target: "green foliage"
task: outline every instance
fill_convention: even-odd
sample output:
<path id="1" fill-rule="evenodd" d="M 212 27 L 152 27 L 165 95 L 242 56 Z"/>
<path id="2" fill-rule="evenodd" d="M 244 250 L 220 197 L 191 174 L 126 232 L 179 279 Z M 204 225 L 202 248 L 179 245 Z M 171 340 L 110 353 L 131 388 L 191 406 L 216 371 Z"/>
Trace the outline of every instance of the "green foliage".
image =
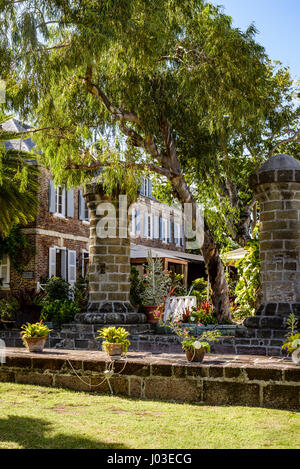
<path id="1" fill-rule="evenodd" d="M 75 282 L 74 287 L 74 300 L 81 312 L 86 311 L 88 303 L 88 302 L 89 280 L 87 275 L 85 278 L 81 277 Z"/>
<path id="2" fill-rule="evenodd" d="M 16 319 L 16 316 L 19 310 L 19 304 L 16 298 L 14 297 L 6 297 L 8 298 L 1 299 L 0 302 L 0 320 L 5 321 L 11 321 Z"/>
<path id="3" fill-rule="evenodd" d="M 175 274 L 174 272 L 170 271 L 169 270 L 169 275 L 171 279 L 170 289 L 172 293 L 169 292 L 169 295 L 176 296 L 186 296 L 187 294 L 187 290 L 184 284 L 184 275 L 182 274 Z"/>
<path id="4" fill-rule="evenodd" d="M 21 275 L 23 272 L 25 267 L 28 263 L 30 259 L 34 254 L 34 249 L 29 242 L 27 237 L 21 230 L 19 226 L 13 226 L 7 237 L 3 238 L 4 239 L 0 238 L 0 262 L 4 254 L 8 254 L 9 255 L 12 267 Z"/>
<path id="5" fill-rule="evenodd" d="M 147 260 L 146 273 L 143 280 L 144 284 L 144 291 L 142 295 L 143 304 L 148 305 L 160 305 L 166 297 L 170 289 L 171 283 L 171 279 L 169 273 L 163 270 L 162 262 L 159 258 L 154 259 L 152 258 L 151 251 L 149 251 Z"/>
<path id="6" fill-rule="evenodd" d="M 181 342 L 181 343 L 183 350 L 186 350 L 193 351 L 200 348 L 204 349 L 206 353 L 210 353 L 210 345 L 208 342 L 204 341 L 201 340 L 201 341 L 193 339 L 186 339 Z"/>
<path id="7" fill-rule="evenodd" d="M 27 323 L 21 326 L 21 336 L 24 343 L 24 339 L 29 338 L 35 338 L 39 337 L 43 338 L 48 336 L 48 335 L 51 330 L 41 321 L 33 324 Z"/>
<path id="8" fill-rule="evenodd" d="M 205 302 L 207 299 L 207 295 L 208 281 L 203 278 L 197 278 L 199 279 L 195 279 L 192 283 L 193 289 L 191 294 L 197 298 L 197 302 L 199 303 Z"/>
<path id="9" fill-rule="evenodd" d="M 38 291 L 37 292 L 35 288 L 29 289 L 31 288 L 26 288 L 24 289 L 19 291 L 17 295 L 15 297 L 17 300 L 19 304 L 19 308 L 21 311 L 29 306 L 42 306 L 46 293 L 42 291 Z"/>
<path id="10" fill-rule="evenodd" d="M 46 284 L 44 288 L 47 293 L 47 301 L 49 302 L 59 300 L 65 300 L 69 299 L 70 286 L 68 282 L 65 280 L 59 277 L 50 277 L 52 278 L 48 279 Z"/>
<path id="11" fill-rule="evenodd" d="M 287 319 L 287 324 L 288 332 L 286 336 L 286 339 L 282 347 L 282 350 L 286 350 L 288 356 L 300 347 L 300 333 L 298 332 L 297 331 L 298 321 L 296 317 L 292 312 Z"/>
<path id="12" fill-rule="evenodd" d="M 81 310 L 77 303 L 73 301 L 68 299 L 54 300 L 49 301 L 47 297 L 43 305 L 41 315 L 41 319 L 47 322 L 52 322 L 59 326 L 65 323 L 69 323 L 73 321 L 76 314 L 81 312 Z"/>
<path id="13" fill-rule="evenodd" d="M 181 339 L 181 344 L 184 350 L 189 350 L 193 351 L 196 348 L 204 348 L 208 354 L 210 351 L 210 342 L 218 341 L 221 336 L 221 332 L 217 330 L 208 331 L 204 331 L 200 337 L 193 336 L 187 329 L 181 327 L 177 324 L 172 321 L 168 321 L 167 324 Z"/>
<path id="14" fill-rule="evenodd" d="M 111 326 L 113 327 L 104 328 L 100 330 L 96 331 L 99 333 L 98 338 L 104 339 L 104 341 L 102 345 L 105 351 L 105 345 L 108 344 L 120 344 L 122 345 L 123 353 L 126 353 L 129 346 L 130 346 L 130 342 L 128 339 L 129 333 L 125 328 L 119 327 L 118 328 Z"/>
<path id="15" fill-rule="evenodd" d="M 130 280 L 130 300 L 133 305 L 140 305 L 142 304 L 142 300 L 145 288 L 144 284 L 143 279 L 140 278 L 139 273 L 136 267 L 132 265 L 131 269 Z"/>
<path id="16" fill-rule="evenodd" d="M 206 302 L 204 302 L 199 304 L 198 308 L 193 307 L 190 315 L 188 319 L 188 322 L 204 325 L 205 326 L 209 324 L 218 324 L 218 321 L 216 317 L 211 314 L 211 309 L 212 309 L 210 304 Z"/>
<path id="17" fill-rule="evenodd" d="M 1 208 L 0 215 L 0 234 L 2 238 L 8 237 L 14 225 L 19 224 L 25 225 L 35 219 L 38 208 L 38 199 L 37 195 L 39 186 L 38 179 L 39 172 L 36 165 L 29 163 L 34 158 L 33 154 L 12 149 L 6 149 L 4 145 L 4 141 L 20 139 L 20 135 L 16 132 L 15 133 L 3 131 L 0 126 L 0 204 Z M 0 116 L 0 123 L 4 121 Z"/>
<path id="18" fill-rule="evenodd" d="M 246 255 L 236 263 L 237 270 L 239 279 L 236 285 L 235 291 L 236 299 L 235 298 L 236 308 L 233 312 L 235 319 L 243 319 L 247 317 L 252 316 L 255 314 L 256 305 L 261 282 L 260 271 L 259 244 L 258 238 L 253 240 L 245 247 Z"/>

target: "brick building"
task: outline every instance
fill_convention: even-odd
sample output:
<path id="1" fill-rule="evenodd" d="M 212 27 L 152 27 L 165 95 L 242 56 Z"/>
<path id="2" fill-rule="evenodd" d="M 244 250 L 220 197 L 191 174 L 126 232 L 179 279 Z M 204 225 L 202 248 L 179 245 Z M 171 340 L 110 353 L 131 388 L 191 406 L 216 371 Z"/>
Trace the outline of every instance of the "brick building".
<path id="1" fill-rule="evenodd" d="M 39 166 L 39 210 L 35 221 L 22 229 L 33 247 L 35 253 L 30 260 L 21 276 L 11 267 L 9 258 L 5 255 L 0 263 L 1 294 L 10 292 L 14 293 L 24 288 L 36 288 L 52 276 L 59 276 L 66 279 L 72 286 L 80 276 L 84 276 L 87 272 L 89 252 L 89 216 L 82 189 L 73 189 L 67 190 L 63 187 L 55 187 L 51 174 L 46 168 Z M 153 198 L 151 180 L 145 178 L 137 202 L 130 213 L 131 262 L 142 273 L 150 247 L 153 256 L 161 258 L 166 269 L 184 274 L 186 283 L 205 274 L 203 259 L 200 255 L 192 255 L 185 252 L 185 243 L 182 217 L 180 211 L 158 201 Z M 24 151 L 31 151 L 34 145 L 31 139 L 21 140 L 6 142 L 6 148 L 20 149 Z M 4 130 L 20 131 L 30 127 L 21 124 L 15 119 L 11 119 L 2 125 Z"/>

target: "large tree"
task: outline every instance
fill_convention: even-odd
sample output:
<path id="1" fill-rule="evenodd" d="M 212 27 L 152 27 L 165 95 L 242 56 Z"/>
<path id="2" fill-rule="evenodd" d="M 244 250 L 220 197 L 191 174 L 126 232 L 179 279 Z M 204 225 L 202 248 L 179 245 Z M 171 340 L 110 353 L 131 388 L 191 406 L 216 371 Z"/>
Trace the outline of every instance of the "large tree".
<path id="1" fill-rule="evenodd" d="M 71 184 L 83 183 L 98 167 L 106 167 L 104 174 L 110 185 L 115 180 L 121 181 L 126 190 L 131 190 L 138 172 L 152 171 L 168 179 L 174 195 L 182 203 L 191 203 L 195 211 L 195 194 L 187 181 L 200 176 L 204 180 L 203 173 L 206 167 L 216 165 L 220 147 L 227 136 L 227 128 L 238 134 L 258 121 L 263 120 L 274 92 L 274 80 L 264 49 L 255 42 L 253 26 L 244 33 L 232 27 L 230 18 L 221 13 L 219 9 L 201 0 L 150 0 L 146 2 L 134 0 L 113 0 L 106 2 L 83 0 L 77 2 L 24 0 L 20 2 L 2 1 L 1 17 L 8 33 L 2 35 L 2 51 L 9 46 L 10 80 L 20 83 L 14 89 L 13 102 L 25 116 L 30 114 L 38 127 L 52 127 L 52 132 L 38 139 L 47 164 L 51 165 L 57 182 L 66 181 Z M 215 315 L 221 320 L 230 317 L 228 290 L 222 262 L 207 219 L 205 219 L 202 251 L 212 288 Z"/>
<path id="2" fill-rule="evenodd" d="M 38 170 L 36 165 L 32 164 L 33 155 L 17 147 L 21 146 L 20 137 L 20 133 L 15 131 L 6 131 L 2 129 L 0 119 L 0 240 L 8 235 L 15 224 L 25 225 L 34 220 L 37 213 L 38 205 Z M 11 142 L 19 141 L 14 148 Z M 5 122 L 5 118 L 3 118 L 2 123 Z"/>

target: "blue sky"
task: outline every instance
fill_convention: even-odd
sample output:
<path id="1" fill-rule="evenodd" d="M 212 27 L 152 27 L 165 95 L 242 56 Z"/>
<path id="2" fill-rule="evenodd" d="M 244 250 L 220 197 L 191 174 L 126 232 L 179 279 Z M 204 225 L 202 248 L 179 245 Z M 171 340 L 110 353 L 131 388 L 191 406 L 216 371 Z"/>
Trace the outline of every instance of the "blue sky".
<path id="1" fill-rule="evenodd" d="M 254 23 L 259 32 L 256 38 L 257 42 L 264 46 L 269 57 L 273 60 L 279 60 L 285 65 L 290 67 L 293 78 L 300 78 L 300 0 L 209 0 L 212 4 L 224 6 L 224 13 L 232 17 L 234 26 L 239 28 L 245 30 L 249 24 Z"/>

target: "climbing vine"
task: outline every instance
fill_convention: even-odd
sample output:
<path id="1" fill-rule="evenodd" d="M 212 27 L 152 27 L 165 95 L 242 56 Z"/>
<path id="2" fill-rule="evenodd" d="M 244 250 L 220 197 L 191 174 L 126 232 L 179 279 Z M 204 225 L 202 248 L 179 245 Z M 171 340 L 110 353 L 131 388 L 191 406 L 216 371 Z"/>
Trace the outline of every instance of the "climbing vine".
<path id="1" fill-rule="evenodd" d="M 7 237 L 3 238 L 0 237 L 0 261 L 2 260 L 4 253 L 9 255 L 12 267 L 21 275 L 29 261 L 34 254 L 34 249 L 30 243 L 29 243 L 28 239 L 18 226 L 14 226 Z"/>

